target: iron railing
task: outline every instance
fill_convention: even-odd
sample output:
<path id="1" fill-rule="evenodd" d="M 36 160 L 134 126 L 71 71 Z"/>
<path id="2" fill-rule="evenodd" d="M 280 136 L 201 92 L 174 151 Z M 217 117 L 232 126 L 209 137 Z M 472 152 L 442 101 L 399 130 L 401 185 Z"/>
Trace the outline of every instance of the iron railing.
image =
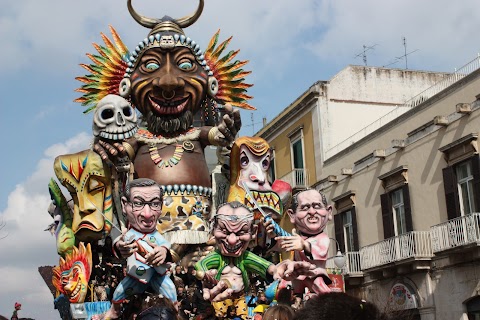
<path id="1" fill-rule="evenodd" d="M 361 268 L 360 257 L 360 252 L 356 251 L 354 252 L 348 252 L 344 253 L 346 260 L 345 264 L 341 271 L 342 274 L 347 275 L 362 275 L 363 273 Z M 334 257 L 331 257 L 327 259 L 326 264 L 326 268 L 329 269 L 336 270 L 338 269 L 334 262 Z"/>
<path id="2" fill-rule="evenodd" d="M 412 231 L 407 233 L 378 242 L 364 247 L 360 249 L 361 263 L 361 269 L 364 270 L 411 258 L 431 258 L 433 254 L 431 243 L 430 232 L 428 231 Z"/>
<path id="3" fill-rule="evenodd" d="M 452 219 L 440 224 L 431 227 L 432 248 L 434 252 L 438 252 L 474 243 L 480 246 L 480 213 L 473 213 L 468 215 Z"/>
<path id="4" fill-rule="evenodd" d="M 305 169 L 294 169 L 279 179 L 289 183 L 292 187 L 293 188 L 305 188 L 309 186 L 308 171 Z"/>

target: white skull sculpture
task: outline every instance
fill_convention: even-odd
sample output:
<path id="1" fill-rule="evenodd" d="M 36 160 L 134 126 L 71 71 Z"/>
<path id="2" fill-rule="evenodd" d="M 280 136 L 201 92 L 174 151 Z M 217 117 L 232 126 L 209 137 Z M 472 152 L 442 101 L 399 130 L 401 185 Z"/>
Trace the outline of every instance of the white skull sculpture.
<path id="1" fill-rule="evenodd" d="M 116 95 L 110 94 L 101 99 L 98 103 L 95 111 L 93 125 L 93 133 L 95 137 L 99 137 L 111 140 L 122 140 L 130 137 L 134 135 L 138 129 L 137 122 L 137 115 L 134 109 L 126 99 Z"/>

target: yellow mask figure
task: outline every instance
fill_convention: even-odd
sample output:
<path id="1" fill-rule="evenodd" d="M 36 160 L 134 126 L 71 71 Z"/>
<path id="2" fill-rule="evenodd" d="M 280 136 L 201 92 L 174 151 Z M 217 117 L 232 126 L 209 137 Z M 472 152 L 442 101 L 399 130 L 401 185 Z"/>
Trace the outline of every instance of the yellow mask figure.
<path id="1" fill-rule="evenodd" d="M 232 147 L 230 158 L 230 187 L 227 202 L 238 201 L 244 204 L 251 209 L 255 209 L 254 203 L 244 189 L 243 182 L 247 185 L 256 201 L 264 210 L 273 214 L 274 219 L 280 218 L 283 213 L 283 209 L 280 198 L 273 190 L 268 180 L 268 171 L 270 166 L 271 156 L 270 146 L 265 140 L 259 137 L 241 137 L 236 139 Z M 257 213 L 255 218 L 259 218 Z"/>
<path id="2" fill-rule="evenodd" d="M 80 243 L 79 249 L 73 247 L 73 252 L 66 255 L 65 259 L 61 258 L 59 262 L 60 266 L 54 267 L 53 270 L 53 275 L 52 282 L 59 292 L 68 297 L 71 303 L 80 303 L 84 302 L 88 288 L 88 282 L 90 278 L 92 267 L 92 256 L 90 243 L 85 247 L 83 243 Z"/>
<path id="3" fill-rule="evenodd" d="M 104 165 L 99 155 L 89 149 L 78 153 L 60 156 L 55 159 L 54 168 L 57 177 L 70 193 L 74 202 L 72 229 L 77 239 L 81 241 L 95 241 L 101 239 L 105 235 L 109 234 L 113 215 L 112 198 L 112 190 L 110 180 L 110 172 L 108 167 Z M 104 219 L 102 212 L 107 217 L 108 221 Z"/>

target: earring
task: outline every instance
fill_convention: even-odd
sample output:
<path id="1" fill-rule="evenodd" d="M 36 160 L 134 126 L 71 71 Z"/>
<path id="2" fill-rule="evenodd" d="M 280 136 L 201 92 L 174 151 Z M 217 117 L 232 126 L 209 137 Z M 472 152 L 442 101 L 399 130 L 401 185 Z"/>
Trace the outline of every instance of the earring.
<path id="1" fill-rule="evenodd" d="M 218 92 L 218 82 L 216 78 L 212 76 L 209 76 L 208 78 L 208 82 L 207 87 L 208 93 L 211 97 L 215 97 Z"/>
<path id="2" fill-rule="evenodd" d="M 119 91 L 120 95 L 124 98 L 128 98 L 129 94 L 130 94 L 131 84 L 130 80 L 127 78 L 123 78 L 119 85 Z"/>

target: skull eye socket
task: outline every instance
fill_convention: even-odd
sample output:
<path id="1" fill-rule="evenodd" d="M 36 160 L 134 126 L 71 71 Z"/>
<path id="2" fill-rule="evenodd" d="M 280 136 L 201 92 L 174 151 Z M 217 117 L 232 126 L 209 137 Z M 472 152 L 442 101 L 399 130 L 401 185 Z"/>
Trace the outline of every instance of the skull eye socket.
<path id="1" fill-rule="evenodd" d="M 106 109 L 102 110 L 102 111 L 100 115 L 102 119 L 106 120 L 112 118 L 113 118 L 114 114 L 113 110 L 108 108 L 109 109 Z"/>
<path id="2" fill-rule="evenodd" d="M 128 117 L 132 116 L 132 109 L 128 106 L 129 107 L 124 107 L 122 111 L 123 111 L 124 116 Z"/>

